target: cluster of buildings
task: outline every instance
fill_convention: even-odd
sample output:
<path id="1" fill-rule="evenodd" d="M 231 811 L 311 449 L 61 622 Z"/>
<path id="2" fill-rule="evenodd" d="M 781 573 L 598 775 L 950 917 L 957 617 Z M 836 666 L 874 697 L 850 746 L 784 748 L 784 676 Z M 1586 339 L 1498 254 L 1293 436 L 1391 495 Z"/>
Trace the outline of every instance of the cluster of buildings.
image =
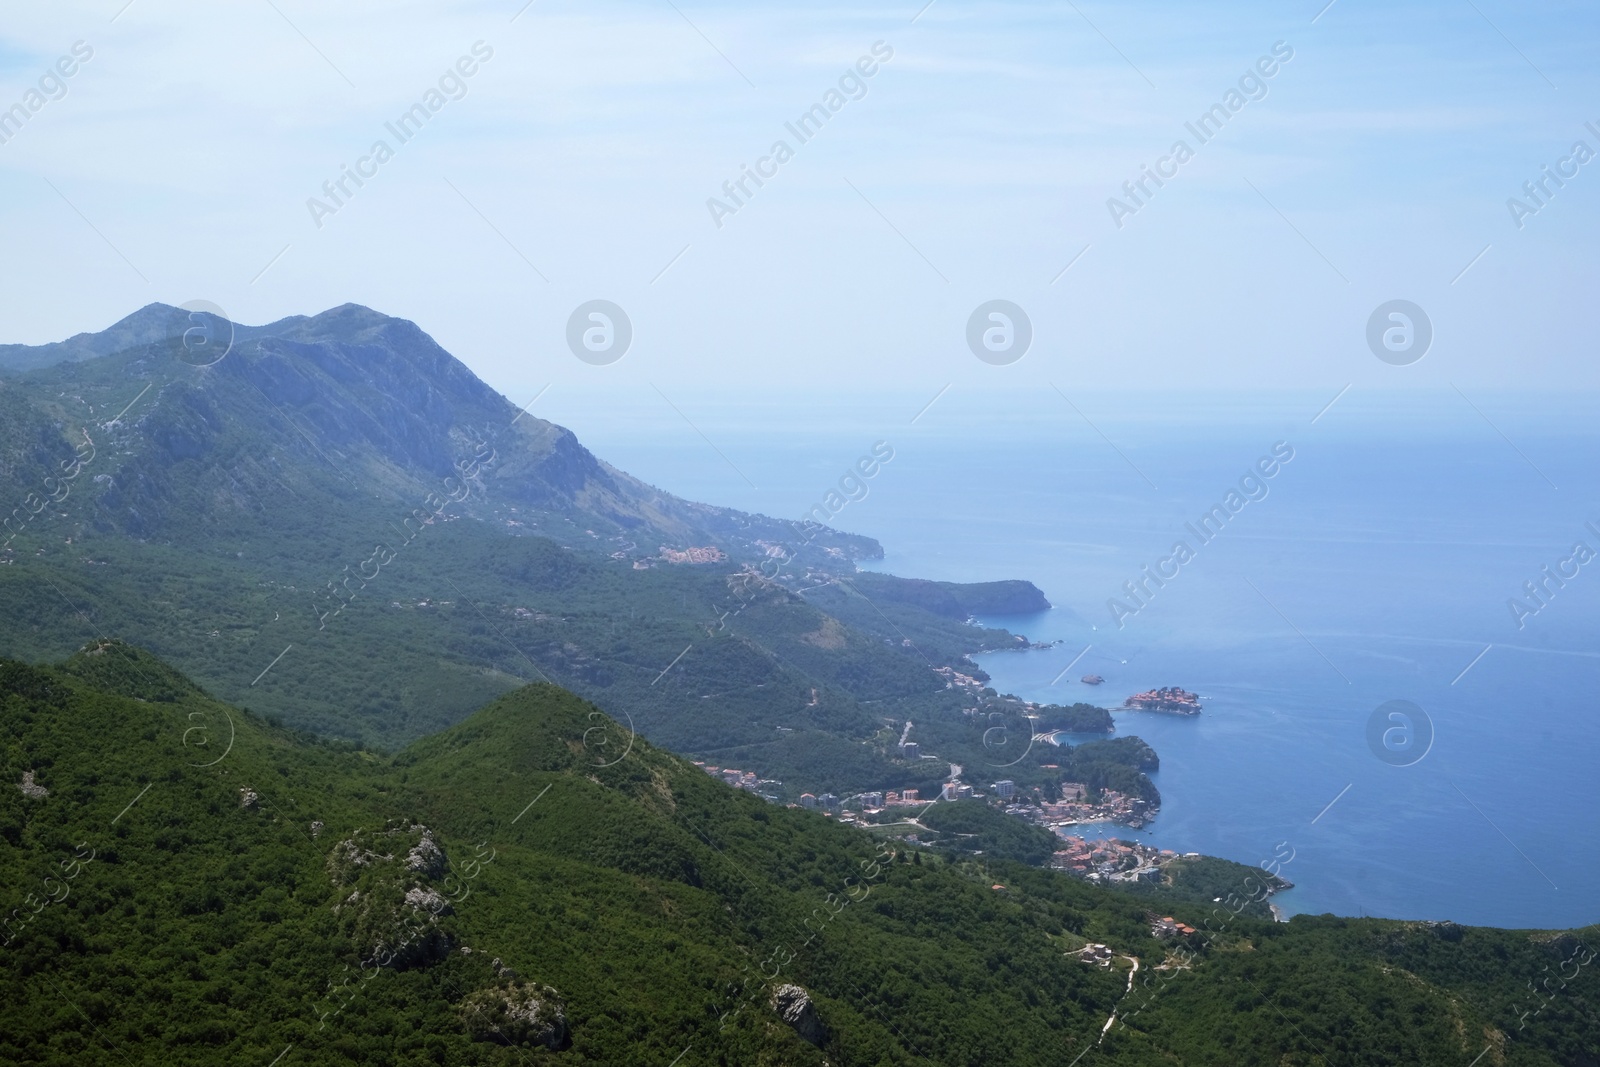
<path id="1" fill-rule="evenodd" d="M 956 688 L 980 691 L 984 688 L 984 683 L 974 676 L 960 672 L 951 667 L 943 666 L 934 668 L 935 673 L 945 680 L 947 689 Z"/>
<path id="2" fill-rule="evenodd" d="M 861 793 L 845 799 L 831 793 L 816 795 L 805 793 L 799 798 L 799 804 L 802 808 L 832 812 L 838 812 L 846 808 L 866 813 L 875 813 L 886 808 L 911 805 L 915 806 L 924 803 L 919 797 L 919 790 L 909 789 L 902 792 L 890 791 L 886 792 L 878 791 Z"/>
<path id="3" fill-rule="evenodd" d="M 952 800 L 984 798 L 986 794 L 974 790 L 972 786 L 955 780 L 942 784 L 940 798 L 944 800 Z M 1012 780 L 1001 780 L 990 785 L 990 795 L 1004 802 L 1013 799 L 1016 795 L 1016 786 Z M 1008 807 L 1008 812 L 1015 814 L 1021 813 L 1023 809 L 1019 808 L 1015 811 Z"/>
<path id="4" fill-rule="evenodd" d="M 1152 936 L 1161 939 L 1170 939 L 1191 936 L 1198 932 L 1195 927 L 1176 921 L 1171 916 L 1161 917 L 1150 915 Z"/>
<path id="5" fill-rule="evenodd" d="M 909 761 L 915 761 L 921 758 L 919 744 L 910 740 L 910 733 L 914 725 L 912 721 L 906 721 L 897 745 L 900 757 Z"/>
<path id="6" fill-rule="evenodd" d="M 694 761 L 694 765 L 699 767 L 707 773 L 731 786 L 752 792 L 770 799 L 775 798 L 763 792 L 761 786 L 781 786 L 781 780 L 759 779 L 755 773 L 732 768 L 722 768 L 706 764 L 702 761 Z"/>
<path id="7" fill-rule="evenodd" d="M 1131 709 L 1157 711 L 1183 715 L 1198 715 L 1202 709 L 1197 694 L 1186 691 L 1178 687 L 1164 687 L 1138 693 L 1127 698 L 1123 706 Z"/>
<path id="8" fill-rule="evenodd" d="M 1109 946 L 1097 943 L 1091 943 L 1086 945 L 1076 953 L 1078 959 L 1085 962 L 1108 968 L 1112 965 L 1113 951 Z"/>
<path id="9" fill-rule="evenodd" d="M 1152 936 L 1162 940 L 1170 940 L 1195 935 L 1198 931 L 1193 927 L 1177 921 L 1171 916 L 1158 917 L 1152 913 L 1147 913 Z M 1088 943 L 1072 954 L 1080 961 L 1108 969 L 1113 965 L 1114 952 L 1108 945 L 1097 943 Z"/>
<path id="10" fill-rule="evenodd" d="M 727 559 L 726 554 L 714 546 L 690 547 L 685 550 L 674 549 L 669 546 L 661 546 L 659 558 L 669 563 L 680 564 L 719 563 Z"/>
<path id="11" fill-rule="evenodd" d="M 1180 857 L 1178 853 L 1118 839 L 1085 839 L 1081 837 L 1063 835 L 1063 848 L 1054 853 L 1051 864 L 1053 868 L 1096 882 L 1162 882 L 1162 865 Z M 1184 858 L 1198 858 L 1198 853 L 1187 853 Z"/>
<path id="12" fill-rule="evenodd" d="M 1098 804 L 1087 801 L 1087 787 L 1078 783 L 1063 783 L 1061 787 L 1063 800 L 1043 803 L 1038 807 L 1039 821 L 1046 823 L 1077 823 L 1109 821 L 1137 829 L 1142 827 L 1153 818 L 1155 813 L 1147 802 L 1141 798 L 1128 796 L 1113 790 L 1104 790 Z"/>

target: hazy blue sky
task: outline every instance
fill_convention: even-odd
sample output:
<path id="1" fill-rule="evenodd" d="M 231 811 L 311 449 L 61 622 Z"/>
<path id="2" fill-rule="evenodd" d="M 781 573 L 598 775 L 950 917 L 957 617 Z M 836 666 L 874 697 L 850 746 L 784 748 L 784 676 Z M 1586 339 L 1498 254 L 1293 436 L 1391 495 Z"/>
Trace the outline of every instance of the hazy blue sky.
<path id="1" fill-rule="evenodd" d="M 922 0 L 860 8 L 658 0 L 639 3 L 342 3 L 254 0 L 228 5 L 107 0 L 9 7 L 0 32 L 0 109 L 43 102 L 0 147 L 0 340 L 41 342 L 104 326 L 147 302 L 210 299 L 247 324 L 354 301 L 415 320 L 497 387 L 520 398 L 546 385 L 698 388 L 713 377 L 775 392 L 832 383 L 933 392 L 944 385 L 1181 387 L 1459 385 L 1466 389 L 1594 387 L 1600 160 L 1583 166 L 1518 226 L 1506 202 L 1583 142 L 1600 153 L 1594 4 L 1451 0 L 1430 3 L 1012 4 Z M 1421 304 L 1437 332 L 1428 356 L 1410 367 L 1380 363 L 1364 340 L 1370 312 L 1394 297 Z M 619 363 L 593 367 L 567 351 L 567 317 L 591 298 L 615 300 L 633 320 L 633 346 Z M 1021 304 L 1034 323 L 1032 350 L 1008 367 L 979 362 L 964 340 L 969 314 L 994 297 Z M 883 60 L 806 144 L 787 128 L 879 42 Z M 706 203 L 781 139 L 794 154 L 719 227 Z M 1278 44 L 1294 54 L 1235 98 L 1244 104 L 1203 144 L 1188 127 Z M 493 55 L 432 100 L 443 105 L 406 144 L 388 128 L 479 43 Z M 307 204 L 382 139 L 393 153 L 330 215 Z M 1118 227 L 1106 202 L 1155 165 L 1177 172 Z M 58 84 L 49 72 L 79 41 L 94 54 Z M 1181 138 L 1194 158 L 1161 164 Z"/>

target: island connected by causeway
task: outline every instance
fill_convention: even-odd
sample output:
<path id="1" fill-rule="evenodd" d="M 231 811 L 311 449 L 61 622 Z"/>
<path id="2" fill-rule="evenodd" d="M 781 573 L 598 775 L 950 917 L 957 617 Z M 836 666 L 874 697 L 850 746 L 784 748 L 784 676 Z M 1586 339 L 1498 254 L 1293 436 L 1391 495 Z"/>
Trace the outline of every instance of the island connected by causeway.
<path id="1" fill-rule="evenodd" d="M 1184 690 L 1178 687 L 1164 687 L 1133 694 L 1123 703 L 1126 709 L 1152 711 L 1182 715 L 1197 715 L 1202 711 L 1198 695 Z"/>

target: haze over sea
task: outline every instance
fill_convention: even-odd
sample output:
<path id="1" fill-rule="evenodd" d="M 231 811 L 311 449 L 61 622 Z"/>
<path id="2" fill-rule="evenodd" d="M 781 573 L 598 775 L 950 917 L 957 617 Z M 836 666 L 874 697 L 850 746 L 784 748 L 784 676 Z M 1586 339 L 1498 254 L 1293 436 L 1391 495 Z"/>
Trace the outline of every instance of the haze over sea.
<path id="1" fill-rule="evenodd" d="M 1162 812 L 1143 841 L 1257 863 L 1286 841 L 1296 856 L 1283 872 L 1297 887 L 1274 899 L 1284 912 L 1327 912 L 1549 928 L 1594 921 L 1600 863 L 1593 830 L 1600 794 L 1592 753 L 1600 749 L 1600 559 L 1578 570 L 1520 630 L 1506 602 L 1564 559 L 1580 539 L 1599 551 L 1600 453 L 1588 397 L 1352 390 L 1319 416 L 1334 392 L 1192 397 L 1039 391 L 1025 396 L 953 390 L 918 417 L 926 397 L 744 401 L 695 398 L 679 386 L 674 409 L 652 394 L 549 394 L 536 412 L 573 428 L 597 454 L 653 483 L 692 498 L 797 518 L 876 440 L 891 441 L 896 455 L 832 524 L 880 539 L 888 572 L 953 581 L 1029 578 L 1055 606 L 1040 616 L 983 620 L 1059 646 L 985 657 L 995 688 L 1033 700 L 1113 706 L 1138 689 L 1174 684 L 1200 693 L 1206 711 L 1197 719 L 1118 711 L 1117 733 L 1144 736 L 1161 755 Z M 1387 700 L 1414 701 L 1432 722 L 1433 744 L 1415 764 L 1382 761 L 1368 742 L 1369 721 Z M 1187 530 L 1280 441 L 1294 455 L 1207 544 Z M 1182 538 L 1196 554 L 1119 629 L 1108 605 Z M 1077 680 L 1090 672 L 1106 678 L 1099 688 Z M 1005 776 L 970 768 L 968 780 Z"/>

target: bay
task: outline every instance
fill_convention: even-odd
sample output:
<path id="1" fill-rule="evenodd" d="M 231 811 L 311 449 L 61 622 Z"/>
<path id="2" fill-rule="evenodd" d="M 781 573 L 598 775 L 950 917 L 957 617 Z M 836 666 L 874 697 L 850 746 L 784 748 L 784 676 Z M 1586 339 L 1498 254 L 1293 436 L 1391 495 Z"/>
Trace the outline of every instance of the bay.
<path id="1" fill-rule="evenodd" d="M 897 456 L 832 524 L 879 538 L 887 555 L 872 568 L 953 582 L 1029 578 L 1055 606 L 1037 617 L 984 619 L 1054 646 L 982 657 L 997 689 L 1030 699 L 1118 706 L 1133 691 L 1174 684 L 1200 693 L 1205 713 L 1195 718 L 1117 711 L 1117 733 L 1144 736 L 1161 755 L 1162 812 L 1143 841 L 1252 863 L 1293 848 L 1280 909 L 1545 927 L 1592 923 L 1600 909 L 1595 824 L 1600 805 L 1600 560 L 1555 584 L 1540 568 L 1572 568 L 1575 541 L 1600 549 L 1600 451 L 1584 408 L 1554 398 L 1503 400 L 1488 414 L 1450 394 L 1352 396 L 1312 422 L 1325 398 L 1273 395 L 1199 404 L 1177 398 L 1088 397 L 1072 411 L 987 396 L 948 398 L 913 424 L 894 425 L 890 400 L 829 408 L 826 417 L 705 404 L 693 412 L 698 442 L 645 419 L 590 445 L 617 464 L 685 496 L 798 517 L 875 438 L 893 441 Z M 1399 752 L 1381 743 L 1384 732 L 1409 729 L 1415 745 Z M 1410 720 L 1389 719 L 1390 701 L 1411 702 Z M 1519 620 L 1507 606 L 1514 596 L 1538 611 Z M 1294 454 L 1264 478 L 1274 447 Z M 1216 504 L 1224 508 L 1200 537 L 1198 520 Z M 1193 553 L 1180 567 L 1169 560 L 1179 540 Z M 1106 678 L 1098 688 L 1077 681 L 1092 672 Z M 1542 607 L 1523 584 L 1541 581 Z"/>

